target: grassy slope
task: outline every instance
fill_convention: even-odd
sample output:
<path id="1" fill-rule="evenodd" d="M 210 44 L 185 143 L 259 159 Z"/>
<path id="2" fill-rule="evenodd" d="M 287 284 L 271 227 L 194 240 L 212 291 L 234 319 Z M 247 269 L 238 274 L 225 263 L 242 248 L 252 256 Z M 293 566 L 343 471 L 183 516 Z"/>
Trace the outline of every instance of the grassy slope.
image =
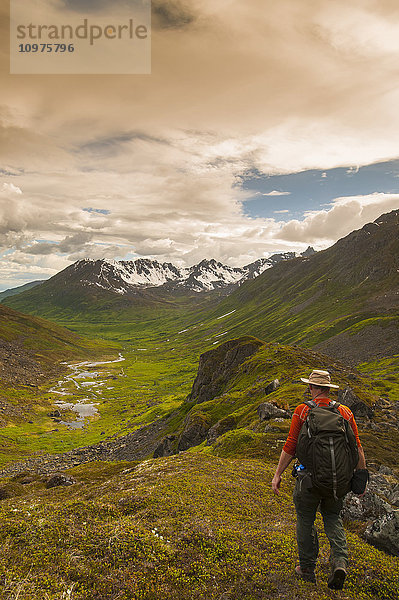
<path id="1" fill-rule="evenodd" d="M 77 481 L 73 487 L 46 489 L 41 481 L 22 486 L 15 480 L 12 485 L 25 493 L 22 497 L 3 501 L 0 510 L 0 572 L 2 579 L 0 598 L 19 598 L 24 600 L 72 598 L 76 600 L 114 600 L 201 599 L 248 600 L 286 598 L 325 600 L 338 597 L 326 587 L 329 548 L 325 536 L 321 535 L 317 586 L 297 581 L 292 575 L 296 560 L 294 511 L 291 498 L 292 482 L 288 475 L 278 499 L 271 494 L 272 467 L 264 461 L 241 458 L 228 459 L 195 453 L 184 453 L 173 458 L 152 460 L 137 465 L 129 463 L 87 465 L 70 471 Z M 345 600 L 396 600 L 399 572 L 399 559 L 385 555 L 362 541 L 354 534 L 348 533 L 351 569 L 345 590 L 338 595 Z"/>
<path id="2" fill-rule="evenodd" d="M 61 360 L 77 358 L 90 355 L 97 356 L 111 345 L 110 344 L 84 338 L 60 326 L 41 318 L 29 316 L 0 305 L 0 339 L 10 344 L 14 344 L 28 354 L 42 366 L 44 370 L 51 371 L 54 364 Z"/>
<path id="3" fill-rule="evenodd" d="M 120 347 L 118 343 L 98 339 L 94 340 L 82 337 L 60 326 L 42 319 L 22 314 L 6 307 L 0 306 L 0 441 L 0 462 L 18 459 L 40 448 L 43 441 L 45 448 L 47 433 L 54 428 L 54 424 L 47 415 L 53 404 L 52 395 L 47 392 L 55 381 L 67 373 L 67 369 L 61 362 L 104 357 L 115 358 Z"/>
<path id="4" fill-rule="evenodd" d="M 388 222 L 384 225 L 370 224 L 340 240 L 333 246 L 306 259 L 298 258 L 278 264 L 254 280 L 246 282 L 215 307 L 204 324 L 191 333 L 192 340 L 213 335 L 213 329 L 218 317 L 228 314 L 220 323 L 219 332 L 228 331 L 228 338 L 251 333 L 264 339 L 313 347 L 345 331 L 354 339 L 361 329 L 383 324 L 392 328 L 392 335 L 398 339 L 399 327 L 399 286 L 397 268 L 397 257 L 399 250 L 398 225 L 399 213 L 395 213 L 382 218 Z M 380 332 L 382 347 L 384 335 Z"/>
<path id="5" fill-rule="evenodd" d="M 0 598 L 60 600 L 70 597 L 74 600 L 195 599 L 251 600 L 285 598 L 324 600 L 337 597 L 325 585 L 328 572 L 328 544 L 322 534 L 317 586 L 295 581 L 293 571 L 296 561 L 295 538 L 295 520 L 291 496 L 292 482 L 289 475 L 285 476 L 283 494 L 277 499 L 271 495 L 270 480 L 286 435 L 288 422 L 278 424 L 275 431 L 263 434 L 257 422 L 256 408 L 263 399 L 264 384 L 277 377 L 281 379 L 282 387 L 266 399 L 283 406 L 296 404 L 304 389 L 294 381 L 314 366 L 331 366 L 329 359 L 303 349 L 266 343 L 246 364 L 219 399 L 196 407 L 184 402 L 195 376 L 199 353 L 213 346 L 213 340 L 190 341 L 190 332 L 179 333 L 181 325 L 161 316 L 139 324 L 111 323 L 104 328 L 90 324 L 74 324 L 82 331 L 104 335 L 125 345 L 125 377 L 117 381 L 101 407 L 102 417 L 83 432 L 61 431 L 50 436 L 27 434 L 24 451 L 64 449 L 98 440 L 101 428 L 121 434 L 179 407 L 175 426 L 190 409 L 204 412 L 214 422 L 225 415 L 235 413 L 239 418 L 239 428 L 222 436 L 213 448 L 203 445 L 174 457 L 141 463 L 89 464 L 70 471 L 79 483 L 71 487 L 46 490 L 42 481 L 21 485 L 19 477 L 6 486 L 14 497 L 3 501 L 0 506 L 0 576 L 2 580 Z M 346 600 L 365 599 L 397 600 L 399 561 L 369 546 L 352 533 L 348 533 L 352 569 L 346 588 L 339 596 Z M 375 395 L 387 390 L 385 381 L 370 379 L 367 373 L 355 380 L 349 377 L 350 371 L 336 363 L 336 376 L 356 389 L 365 401 L 372 402 Z M 369 458 L 392 465 L 396 457 L 388 452 L 393 440 L 375 433 L 361 436 Z M 15 451 L 21 450 L 22 431 L 14 430 Z M 216 332 L 221 321 L 215 320 L 213 325 Z"/>

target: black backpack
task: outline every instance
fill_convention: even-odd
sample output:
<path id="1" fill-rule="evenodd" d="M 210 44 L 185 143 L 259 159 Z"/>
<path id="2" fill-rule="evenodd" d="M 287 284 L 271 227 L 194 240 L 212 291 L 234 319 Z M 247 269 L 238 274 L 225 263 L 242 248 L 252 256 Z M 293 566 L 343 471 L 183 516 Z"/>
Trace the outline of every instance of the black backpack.
<path id="1" fill-rule="evenodd" d="M 348 420 L 343 417 L 338 409 L 339 403 L 332 401 L 326 406 L 318 406 L 314 400 L 304 402 L 310 409 L 299 433 L 295 455 L 311 476 L 313 488 L 324 497 L 332 496 L 336 499 L 340 498 L 350 491 L 353 474 L 358 462 L 358 451 L 356 439 Z"/>

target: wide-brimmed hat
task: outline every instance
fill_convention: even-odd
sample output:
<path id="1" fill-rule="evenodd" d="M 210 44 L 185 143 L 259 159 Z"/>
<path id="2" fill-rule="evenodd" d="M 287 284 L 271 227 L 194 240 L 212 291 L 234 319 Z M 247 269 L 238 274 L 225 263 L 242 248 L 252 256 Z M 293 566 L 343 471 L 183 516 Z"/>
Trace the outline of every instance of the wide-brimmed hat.
<path id="1" fill-rule="evenodd" d="M 339 388 L 339 386 L 331 383 L 330 373 L 327 371 L 314 369 L 310 375 L 309 379 L 301 378 L 301 381 L 307 384 L 311 384 L 317 386 L 322 387 Z"/>

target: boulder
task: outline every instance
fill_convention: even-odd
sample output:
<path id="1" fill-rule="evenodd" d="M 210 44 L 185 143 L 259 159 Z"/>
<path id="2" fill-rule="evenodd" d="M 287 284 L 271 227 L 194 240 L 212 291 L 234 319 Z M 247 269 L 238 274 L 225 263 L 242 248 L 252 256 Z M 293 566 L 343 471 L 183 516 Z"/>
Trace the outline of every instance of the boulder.
<path id="1" fill-rule="evenodd" d="M 399 484 L 389 468 L 381 467 L 379 471 L 371 475 L 366 493 L 362 498 L 351 493 L 345 497 L 342 516 L 347 519 L 367 522 L 367 526 L 364 532 L 365 539 L 375 546 L 392 554 L 399 555 Z"/>
<path id="2" fill-rule="evenodd" d="M 392 554 L 399 556 L 399 509 L 388 510 L 381 518 L 373 521 L 369 524 L 364 533 L 365 538 L 371 543 L 377 547 L 387 551 Z"/>
<path id="3" fill-rule="evenodd" d="M 279 380 L 277 379 L 275 379 L 266 386 L 265 391 L 265 395 L 267 395 L 275 391 L 279 388 L 280 384 Z"/>
<path id="4" fill-rule="evenodd" d="M 47 489 L 60 486 L 67 486 L 72 485 L 77 482 L 76 481 L 75 479 L 62 473 L 56 473 L 49 478 L 46 483 L 46 487 Z"/>
<path id="5" fill-rule="evenodd" d="M 338 390 L 338 402 L 348 407 L 353 413 L 355 417 L 366 418 L 371 418 L 373 415 L 373 411 L 371 407 L 370 407 L 362 401 L 360 399 L 350 387 L 347 387 L 342 390 Z"/>
<path id="6" fill-rule="evenodd" d="M 291 418 L 291 413 L 285 410 L 279 408 L 269 402 L 265 402 L 258 406 L 257 411 L 260 421 L 268 420 L 272 418 L 282 418 L 286 419 Z"/>
<path id="7" fill-rule="evenodd" d="M 207 445 L 211 445 L 215 442 L 217 438 L 225 433 L 230 430 L 235 429 L 237 424 L 234 416 L 230 415 L 220 420 L 214 425 L 209 429 L 207 436 Z"/>

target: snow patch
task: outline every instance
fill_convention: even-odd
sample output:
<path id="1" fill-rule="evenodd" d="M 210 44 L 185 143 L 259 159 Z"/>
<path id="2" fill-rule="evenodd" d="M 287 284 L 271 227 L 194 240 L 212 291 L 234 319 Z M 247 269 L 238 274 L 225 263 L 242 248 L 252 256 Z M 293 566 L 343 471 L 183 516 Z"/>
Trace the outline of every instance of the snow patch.
<path id="1" fill-rule="evenodd" d="M 234 311 L 235 313 L 237 309 L 234 309 L 234 310 L 227 313 L 219 317 L 217 317 L 217 319 L 221 319 L 229 315 L 234 313 Z"/>

